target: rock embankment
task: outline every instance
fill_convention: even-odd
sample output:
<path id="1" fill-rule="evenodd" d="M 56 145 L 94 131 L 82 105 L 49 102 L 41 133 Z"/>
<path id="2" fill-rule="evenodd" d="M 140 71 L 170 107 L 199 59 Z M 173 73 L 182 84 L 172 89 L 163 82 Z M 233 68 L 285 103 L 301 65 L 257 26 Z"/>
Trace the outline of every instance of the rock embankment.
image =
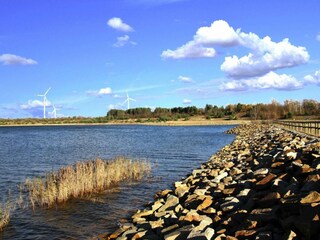
<path id="1" fill-rule="evenodd" d="M 317 139 L 313 139 L 266 125 L 243 125 L 228 131 L 238 135 L 233 143 L 224 147 L 198 169 L 181 181 L 174 183 L 174 188 L 162 191 L 156 194 L 155 199 L 145 210 L 139 211 L 132 216 L 132 221 L 124 223 L 115 233 L 99 236 L 103 239 L 164 239 L 168 240 L 181 239 L 311 239 L 320 239 L 320 143 Z"/>

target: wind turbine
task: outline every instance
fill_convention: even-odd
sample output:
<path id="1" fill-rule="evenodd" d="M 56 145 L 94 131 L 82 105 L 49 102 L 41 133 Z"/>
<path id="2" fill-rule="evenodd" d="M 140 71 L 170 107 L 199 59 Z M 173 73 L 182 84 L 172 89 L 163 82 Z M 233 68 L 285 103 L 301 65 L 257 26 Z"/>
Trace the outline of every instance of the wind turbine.
<path id="1" fill-rule="evenodd" d="M 127 98 L 126 99 L 122 104 L 122 105 L 126 103 L 127 101 L 127 109 L 130 109 L 130 101 L 137 101 L 134 99 L 129 97 L 128 92 L 126 92 Z"/>
<path id="2" fill-rule="evenodd" d="M 51 88 L 50 86 L 44 94 L 39 94 L 36 96 L 43 97 L 43 117 L 45 120 L 46 116 L 46 110 L 47 98 L 46 96 Z"/>
<path id="3" fill-rule="evenodd" d="M 57 118 L 57 110 L 55 106 L 54 107 L 54 103 L 53 105 L 52 103 L 53 111 L 50 113 L 53 114 L 54 118 Z"/>

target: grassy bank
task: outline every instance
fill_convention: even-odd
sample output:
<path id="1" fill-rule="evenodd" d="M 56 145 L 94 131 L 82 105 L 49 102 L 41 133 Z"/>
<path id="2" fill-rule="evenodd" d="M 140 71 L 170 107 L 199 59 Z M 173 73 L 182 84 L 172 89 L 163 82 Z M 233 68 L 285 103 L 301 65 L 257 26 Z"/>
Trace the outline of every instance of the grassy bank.
<path id="1" fill-rule="evenodd" d="M 40 178 L 27 179 L 25 183 L 29 196 L 30 201 L 32 206 L 50 207 L 56 204 L 64 202 L 71 198 L 75 198 L 84 196 L 93 193 L 101 192 L 106 189 L 122 181 L 141 180 L 145 175 L 150 173 L 151 169 L 150 163 L 143 161 L 135 161 L 121 157 L 116 158 L 116 159 L 109 161 L 99 159 L 85 162 L 79 162 L 74 165 L 64 167 L 55 172 L 51 172 Z"/>

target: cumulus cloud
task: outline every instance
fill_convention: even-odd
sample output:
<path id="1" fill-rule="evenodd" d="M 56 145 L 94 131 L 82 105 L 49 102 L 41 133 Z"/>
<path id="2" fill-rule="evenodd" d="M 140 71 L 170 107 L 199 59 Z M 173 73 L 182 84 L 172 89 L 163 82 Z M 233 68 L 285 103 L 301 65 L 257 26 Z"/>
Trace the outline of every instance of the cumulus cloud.
<path id="1" fill-rule="evenodd" d="M 108 25 L 109 26 L 114 29 L 124 32 L 131 32 L 135 30 L 129 25 L 123 22 L 121 18 L 115 17 L 110 19 L 109 19 L 107 23 Z"/>
<path id="2" fill-rule="evenodd" d="M 270 37 L 259 38 L 256 34 L 252 33 L 246 34 L 248 33 L 239 32 L 241 45 L 252 50 L 248 55 L 239 58 L 239 57 L 235 55 L 230 57 L 226 57 L 225 60 L 221 66 L 221 70 L 225 72 L 229 78 L 244 78 L 263 75 L 271 71 L 284 68 L 293 67 L 305 63 L 309 60 L 309 55 L 305 47 L 297 47 L 291 44 L 287 38 L 277 43 L 272 41 Z"/>
<path id="3" fill-rule="evenodd" d="M 107 88 L 102 88 L 99 90 L 90 90 L 86 92 L 88 94 L 86 95 L 100 97 L 105 95 L 109 95 L 112 94 L 112 89 L 109 87 L 105 87 Z"/>
<path id="4" fill-rule="evenodd" d="M 211 26 L 207 27 L 201 27 L 197 30 L 196 34 L 193 38 L 195 43 L 200 44 L 212 46 L 214 45 L 219 46 L 234 46 L 239 44 L 239 38 L 238 34 L 226 21 L 222 20 L 217 20 L 212 23 Z"/>
<path id="5" fill-rule="evenodd" d="M 191 104 L 193 102 L 189 99 L 183 99 L 183 104 Z"/>
<path id="6" fill-rule="evenodd" d="M 316 84 L 320 86 L 320 70 L 317 71 L 313 74 L 312 75 L 310 74 L 305 76 L 304 79 L 305 83 L 308 84 Z"/>
<path id="7" fill-rule="evenodd" d="M 171 50 L 169 49 L 162 52 L 161 57 L 166 58 L 178 59 L 189 58 L 211 58 L 216 56 L 216 49 L 207 46 L 224 46 L 224 47 L 237 45 L 239 42 L 239 38 L 237 34 L 234 30 L 225 20 L 219 20 L 212 23 L 210 27 L 200 27 L 197 31 L 192 40 L 185 44 L 175 50 Z"/>
<path id="8" fill-rule="evenodd" d="M 200 27 L 196 32 L 192 40 L 174 50 L 169 49 L 162 52 L 161 57 L 175 59 L 213 57 L 217 55 L 214 47 L 227 47 L 236 46 L 243 47 L 249 50 L 249 52 L 246 56 L 239 57 L 235 55 L 231 56 L 227 56 L 221 66 L 221 70 L 230 78 L 237 79 L 243 79 L 262 76 L 275 70 L 297 66 L 308 62 L 309 58 L 309 54 L 305 47 L 292 45 L 287 38 L 286 38 L 279 42 L 273 42 L 269 36 L 261 38 L 254 33 L 246 33 L 241 31 L 241 29 L 234 30 L 225 20 L 217 20 L 207 27 Z"/>
<path id="9" fill-rule="evenodd" d="M 44 105 L 43 101 L 37 100 L 29 100 L 28 103 L 24 104 L 21 104 L 20 107 L 21 109 L 26 110 L 38 108 L 41 108 L 42 109 Z M 53 105 L 51 103 L 48 99 L 46 102 L 46 107 L 49 107 Z"/>
<path id="10" fill-rule="evenodd" d="M 178 59 L 195 58 L 211 58 L 216 56 L 216 52 L 214 48 L 210 48 L 204 47 L 195 43 L 194 41 L 191 41 L 180 47 L 175 50 L 171 50 L 169 49 L 162 52 L 161 57 L 164 58 Z"/>
<path id="11" fill-rule="evenodd" d="M 22 104 L 19 106 L 21 110 L 22 110 L 28 113 L 33 117 L 43 117 L 43 105 L 44 105 L 43 101 L 39 100 L 29 100 L 26 104 Z M 48 99 L 46 102 L 46 107 L 50 107 L 49 108 L 53 105 L 52 104 Z M 50 116 L 49 112 L 47 110 L 47 116 Z"/>
<path id="12" fill-rule="evenodd" d="M 185 76 L 180 76 L 179 75 L 178 80 L 185 83 L 192 83 L 193 82 L 192 78 Z"/>
<path id="13" fill-rule="evenodd" d="M 303 83 L 292 76 L 284 74 L 278 74 L 274 72 L 270 72 L 262 76 L 246 79 L 238 80 L 234 80 L 224 83 L 220 86 L 220 89 L 224 91 L 243 91 L 253 89 L 265 89 L 288 90 L 295 90 L 300 89 L 303 87 Z"/>
<path id="14" fill-rule="evenodd" d="M 12 54 L 3 54 L 1 55 L 0 56 L 0 62 L 2 62 L 4 66 L 5 65 L 34 65 L 38 62 L 32 59 L 19 56 Z"/>
<path id="15" fill-rule="evenodd" d="M 125 35 L 117 38 L 117 42 L 114 44 L 112 45 L 115 47 L 122 47 L 129 43 L 133 45 L 136 45 L 136 43 L 132 41 L 130 41 L 130 37 L 127 35 Z"/>

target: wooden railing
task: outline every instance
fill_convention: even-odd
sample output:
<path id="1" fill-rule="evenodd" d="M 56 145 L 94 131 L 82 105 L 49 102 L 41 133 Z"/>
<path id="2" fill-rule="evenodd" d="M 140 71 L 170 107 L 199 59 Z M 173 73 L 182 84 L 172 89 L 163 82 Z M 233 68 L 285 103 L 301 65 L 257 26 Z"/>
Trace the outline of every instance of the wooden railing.
<path id="1" fill-rule="evenodd" d="M 320 137 L 320 120 L 302 120 L 304 121 L 298 120 L 283 120 L 279 121 L 275 121 L 274 124 L 279 125 L 282 127 L 299 132 L 315 136 Z"/>

